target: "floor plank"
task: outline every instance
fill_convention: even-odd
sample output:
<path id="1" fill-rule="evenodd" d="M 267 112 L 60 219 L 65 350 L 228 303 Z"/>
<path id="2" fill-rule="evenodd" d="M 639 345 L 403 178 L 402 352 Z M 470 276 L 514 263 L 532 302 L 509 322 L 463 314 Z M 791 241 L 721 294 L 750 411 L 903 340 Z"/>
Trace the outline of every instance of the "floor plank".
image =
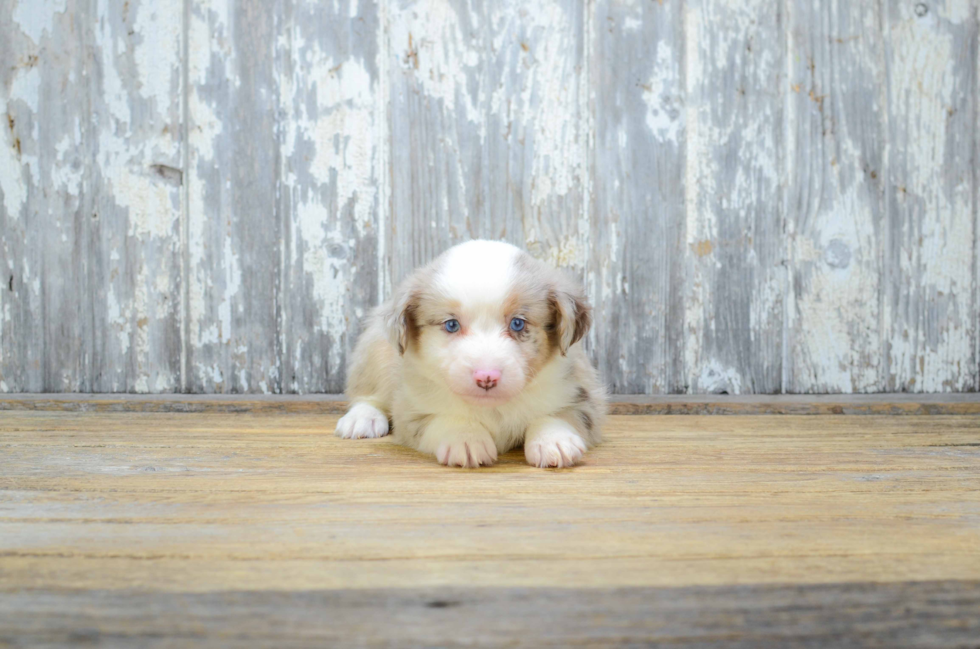
<path id="1" fill-rule="evenodd" d="M 511 643 L 515 646 L 672 643 L 705 646 L 756 646 L 766 638 L 798 638 L 797 646 L 859 646 L 871 637 L 882 646 L 958 646 L 976 630 L 980 597 L 980 418 L 973 416 L 613 416 L 606 428 L 607 441 L 574 470 L 544 471 L 526 466 L 519 451 L 506 454 L 492 469 L 452 470 L 387 440 L 341 441 L 331 435 L 335 414 L 76 412 L 27 410 L 0 412 L 0 646 L 63 646 L 85 638 L 102 646 L 239 645 L 315 645 L 345 636 L 366 646 L 398 644 L 379 619 L 413 620 L 401 639 L 442 645 Z M 426 601 L 464 602 L 430 610 Z M 593 627 L 585 622 L 597 616 L 609 622 Z M 505 618 L 512 633 L 492 625 Z"/>
<path id="2" fill-rule="evenodd" d="M 955 581 L 905 584 L 841 584 L 814 586 L 748 586 L 599 589 L 404 589 L 282 592 L 240 591 L 197 594 L 149 594 L 137 591 L 97 591 L 85 593 L 86 607 L 78 606 L 77 596 L 60 592 L 32 592 L 15 596 L 0 593 L 0 646 L 29 638 L 33 647 L 100 646 L 111 647 L 367 647 L 418 646 L 599 647 L 618 646 L 725 647 L 833 647 L 837 649 L 874 646 L 894 648 L 975 647 L 980 633 L 980 583 Z"/>

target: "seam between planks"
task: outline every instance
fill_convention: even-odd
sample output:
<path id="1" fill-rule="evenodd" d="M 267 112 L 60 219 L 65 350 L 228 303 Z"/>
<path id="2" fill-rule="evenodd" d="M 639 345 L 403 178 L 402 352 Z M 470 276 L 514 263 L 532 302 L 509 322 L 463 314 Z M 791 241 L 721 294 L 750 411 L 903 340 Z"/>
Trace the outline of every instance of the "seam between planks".
<path id="1" fill-rule="evenodd" d="M 975 40 L 980 37 L 980 2 L 973 0 L 973 8 L 974 32 L 973 36 L 975 53 L 974 70 L 973 135 L 974 148 L 973 153 L 972 175 L 973 197 L 974 247 L 973 257 L 975 292 L 973 314 L 980 321 L 980 185 L 980 173 L 977 169 L 977 163 L 980 159 L 980 112 L 980 49 Z M 980 333 L 975 326 L 973 332 L 975 343 L 975 350 L 973 374 L 973 389 L 980 391 Z"/>
<path id="2" fill-rule="evenodd" d="M 980 415 L 980 393 L 940 394 L 915 394 L 903 393 L 868 395 L 750 395 L 734 396 L 698 395 L 683 397 L 675 395 L 655 396 L 636 395 L 615 397 L 610 401 L 609 412 L 613 415 L 865 415 L 886 416 L 909 415 Z M 324 394 L 304 395 L 197 395 L 175 394 L 149 396 L 130 394 L 20 394 L 0 397 L 0 411 L 102 412 L 219 413 L 342 414 L 348 403 L 343 395 Z"/>
<path id="3" fill-rule="evenodd" d="M 181 84 L 182 88 L 181 115 L 182 163 L 183 171 L 181 191 L 181 208 L 179 229 L 181 258 L 180 263 L 179 348 L 180 392 L 188 392 L 188 349 L 190 331 L 188 318 L 189 310 L 189 288 L 190 266 L 189 250 L 190 174 L 190 98 L 190 34 L 191 0 L 184 0 L 182 4 L 182 41 Z"/>
<path id="4" fill-rule="evenodd" d="M 391 186 L 393 170 L 391 163 L 391 133 L 389 95 L 389 60 L 390 50 L 388 10 L 388 0 L 378 0 L 378 58 L 377 62 L 378 88 L 376 100 L 376 135 L 378 150 L 376 162 L 379 195 L 378 199 L 376 256 L 378 289 L 375 305 L 380 305 L 386 300 L 392 285 L 391 268 L 387 250 L 389 234 L 388 230 L 393 224 L 391 196 Z"/>

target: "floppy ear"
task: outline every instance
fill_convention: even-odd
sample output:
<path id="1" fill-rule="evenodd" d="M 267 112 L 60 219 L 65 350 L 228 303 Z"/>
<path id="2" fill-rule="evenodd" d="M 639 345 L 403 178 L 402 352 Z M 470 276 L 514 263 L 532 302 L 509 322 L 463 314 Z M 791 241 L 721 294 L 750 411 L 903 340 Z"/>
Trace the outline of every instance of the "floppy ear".
<path id="1" fill-rule="evenodd" d="M 591 327 L 592 319 L 592 310 L 586 299 L 580 286 L 563 275 L 556 283 L 549 296 L 554 317 L 560 352 L 565 356 L 570 347 L 584 337 Z"/>
<path id="2" fill-rule="evenodd" d="M 401 356 L 407 349 L 409 337 L 415 326 L 414 317 L 414 312 L 417 306 L 417 292 L 408 286 L 404 285 L 398 289 L 389 302 L 382 307 L 381 313 L 385 330 L 390 342 L 398 351 Z"/>

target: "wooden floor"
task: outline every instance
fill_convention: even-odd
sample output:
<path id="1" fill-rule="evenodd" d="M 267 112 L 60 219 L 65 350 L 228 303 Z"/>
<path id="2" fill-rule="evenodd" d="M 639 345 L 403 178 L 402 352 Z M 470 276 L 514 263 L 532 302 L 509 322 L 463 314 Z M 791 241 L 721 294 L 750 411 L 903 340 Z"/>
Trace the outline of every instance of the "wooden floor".
<path id="1" fill-rule="evenodd" d="M 0 646 L 499 646 L 633 646 L 980 647 L 980 420 L 979 416 L 615 416 L 606 428 L 607 441 L 574 470 L 544 471 L 525 466 L 521 452 L 508 453 L 493 469 L 451 470 L 387 440 L 343 441 L 331 436 L 336 414 L 56 412 L 16 410 L 0 412 Z"/>

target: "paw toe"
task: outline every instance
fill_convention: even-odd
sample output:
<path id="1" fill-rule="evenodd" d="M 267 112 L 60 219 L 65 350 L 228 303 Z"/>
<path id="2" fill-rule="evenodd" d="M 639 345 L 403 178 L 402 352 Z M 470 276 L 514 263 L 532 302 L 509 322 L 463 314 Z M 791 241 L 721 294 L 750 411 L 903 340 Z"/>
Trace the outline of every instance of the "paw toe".
<path id="1" fill-rule="evenodd" d="M 350 437 L 352 422 L 345 416 L 338 421 L 335 430 L 335 435 L 342 438 L 346 439 Z"/>

